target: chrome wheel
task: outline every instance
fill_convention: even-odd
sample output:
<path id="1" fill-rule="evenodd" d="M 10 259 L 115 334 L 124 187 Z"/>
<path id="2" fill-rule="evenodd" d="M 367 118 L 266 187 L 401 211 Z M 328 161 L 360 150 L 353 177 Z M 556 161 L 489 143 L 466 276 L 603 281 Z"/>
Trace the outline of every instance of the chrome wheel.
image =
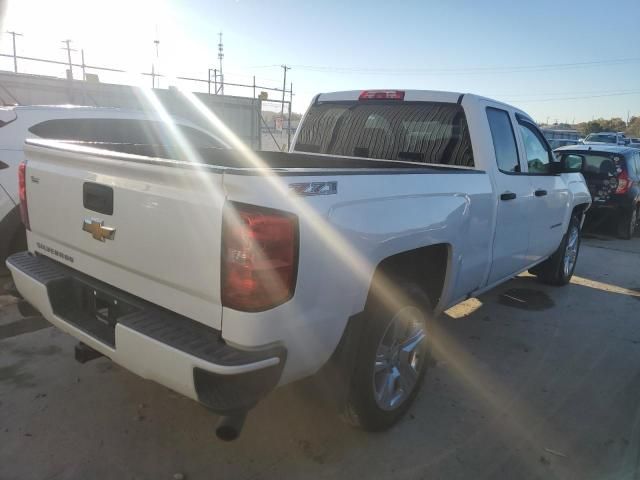
<path id="1" fill-rule="evenodd" d="M 387 327 L 377 349 L 373 374 L 373 386 L 376 403 L 381 409 L 389 411 L 398 408 L 409 396 L 415 388 L 419 378 L 419 373 L 424 361 L 426 340 L 425 321 L 422 311 L 418 308 L 413 306 L 407 306 L 399 311 L 393 318 Z"/>
<path id="2" fill-rule="evenodd" d="M 572 273 L 577 260 L 579 244 L 579 229 L 577 225 L 571 225 L 568 235 L 563 262 L 563 272 L 565 277 L 569 277 Z"/>

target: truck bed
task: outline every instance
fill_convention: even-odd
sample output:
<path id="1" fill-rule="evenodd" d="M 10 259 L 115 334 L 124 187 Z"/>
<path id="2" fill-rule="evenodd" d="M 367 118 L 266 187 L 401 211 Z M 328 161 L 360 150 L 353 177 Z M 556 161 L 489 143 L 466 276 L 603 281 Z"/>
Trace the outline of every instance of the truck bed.
<path id="1" fill-rule="evenodd" d="M 312 173 L 316 175 L 323 175 L 356 173 L 360 174 L 391 173 L 482 173 L 482 171 L 463 167 L 456 167 L 404 160 L 389 160 L 306 153 L 267 151 L 257 151 L 251 159 L 238 150 L 209 148 L 190 149 L 190 155 L 177 149 L 160 145 L 54 141 L 48 140 L 27 140 L 29 144 L 45 146 L 54 149 L 82 151 L 103 157 L 142 163 L 160 163 L 164 165 L 185 168 L 192 168 L 231 169 L 244 170 L 243 174 L 259 174 L 259 170 L 267 168 L 279 173 L 298 174 Z"/>

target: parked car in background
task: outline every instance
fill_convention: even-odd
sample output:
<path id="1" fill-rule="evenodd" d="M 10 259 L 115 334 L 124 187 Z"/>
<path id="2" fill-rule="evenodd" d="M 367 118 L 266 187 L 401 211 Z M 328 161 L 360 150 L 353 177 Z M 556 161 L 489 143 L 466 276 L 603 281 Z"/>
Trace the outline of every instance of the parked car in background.
<path id="1" fill-rule="evenodd" d="M 562 146 L 578 144 L 579 142 L 580 136 L 577 130 L 544 127 L 540 129 L 551 146 L 554 149 Z"/>
<path id="2" fill-rule="evenodd" d="M 626 239 L 631 239 L 637 229 L 640 216 L 640 150 L 624 146 L 590 145 L 559 148 L 555 151 L 562 161 L 571 163 L 583 161 L 583 168 L 582 172 L 588 185 L 593 201 L 588 216 L 596 220 L 602 219 L 604 215 L 614 222 L 619 236 Z"/>
<path id="3" fill-rule="evenodd" d="M 548 139 L 549 145 L 550 145 L 552 149 L 554 149 L 565 146 L 575 145 L 579 143 L 577 140 L 569 139 Z"/>
<path id="4" fill-rule="evenodd" d="M 138 144 L 156 144 L 163 145 L 175 143 L 175 136 L 171 132 L 171 128 L 177 128 L 191 145 L 205 147 L 220 146 L 221 142 L 217 137 L 186 120 L 173 117 L 174 125 L 170 125 L 156 115 L 136 110 L 115 108 L 72 106 L 16 106 L 0 108 L 0 261 L 4 261 L 8 254 L 26 248 L 24 228 L 20 220 L 17 166 L 23 158 L 23 144 L 27 138 L 61 139 L 81 141 Z"/>
<path id="5" fill-rule="evenodd" d="M 640 138 L 631 138 L 630 141 L 629 146 L 635 148 L 640 148 Z"/>
<path id="6" fill-rule="evenodd" d="M 626 143 L 626 138 L 623 134 L 614 132 L 601 132 L 589 134 L 583 141 L 583 144 L 607 144 L 620 145 L 624 146 Z"/>
<path id="7" fill-rule="evenodd" d="M 196 156 L 189 150 L 170 152 L 163 158 L 128 154 L 129 147 L 115 144 L 107 150 L 29 139 L 20 177 L 29 249 L 7 259 L 18 291 L 50 321 L 92 349 L 141 376 L 153 380 L 203 404 L 223 417 L 216 433 L 226 441 L 237 437 L 247 412 L 273 388 L 314 374 L 327 364 L 338 372 L 331 387 L 343 404 L 345 419 L 368 430 L 383 430 L 394 424 L 411 406 L 428 365 L 434 314 L 477 295 L 528 269 L 549 285 L 567 285 L 573 274 L 579 252 L 582 221 L 591 201 L 579 164 L 558 163 L 540 130 L 527 114 L 511 106 L 471 94 L 425 91 L 370 90 L 328 93 L 315 96 L 297 131 L 290 153 L 211 149 Z"/>

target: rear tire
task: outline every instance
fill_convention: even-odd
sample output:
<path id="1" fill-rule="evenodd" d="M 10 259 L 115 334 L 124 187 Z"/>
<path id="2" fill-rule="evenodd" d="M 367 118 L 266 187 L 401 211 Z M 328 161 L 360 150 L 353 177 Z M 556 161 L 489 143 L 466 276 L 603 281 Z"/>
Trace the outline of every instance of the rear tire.
<path id="1" fill-rule="evenodd" d="M 638 208 L 634 207 L 630 212 L 626 212 L 622 213 L 618 221 L 618 234 L 620 238 L 624 239 L 629 240 L 633 237 L 636 230 L 637 225 L 638 221 Z"/>
<path id="2" fill-rule="evenodd" d="M 349 423 L 368 431 L 381 431 L 390 428 L 405 414 L 415 398 L 431 360 L 429 345 L 430 341 L 429 333 L 432 316 L 431 304 L 428 298 L 417 285 L 410 283 L 394 283 L 403 294 L 404 298 L 393 307 L 389 308 L 376 299 L 369 300 L 365 309 L 366 318 L 355 362 L 343 417 Z"/>
<path id="3" fill-rule="evenodd" d="M 574 272 L 578 257 L 581 240 L 580 221 L 580 217 L 574 214 L 570 221 L 568 229 L 564 236 L 560 245 L 554 254 L 544 262 L 535 267 L 533 270 L 537 275 L 539 280 L 549 285 L 562 286 L 569 283 Z"/>

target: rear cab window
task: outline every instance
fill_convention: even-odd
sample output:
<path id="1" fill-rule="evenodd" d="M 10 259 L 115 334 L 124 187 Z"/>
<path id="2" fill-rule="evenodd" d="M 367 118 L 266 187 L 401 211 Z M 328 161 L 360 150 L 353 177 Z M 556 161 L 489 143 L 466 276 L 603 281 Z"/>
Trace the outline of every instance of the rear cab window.
<path id="1" fill-rule="evenodd" d="M 508 111 L 492 107 L 487 107 L 486 111 L 489 124 L 494 147 L 497 164 L 500 171 L 504 173 L 518 173 L 521 171 L 519 162 L 517 146 L 514 131 Z"/>
<path id="2" fill-rule="evenodd" d="M 423 163 L 475 167 L 467 122 L 463 108 L 457 104 L 434 102 L 367 101 L 324 102 L 311 106 L 300 128 L 294 151 L 376 159 L 410 161 Z"/>

